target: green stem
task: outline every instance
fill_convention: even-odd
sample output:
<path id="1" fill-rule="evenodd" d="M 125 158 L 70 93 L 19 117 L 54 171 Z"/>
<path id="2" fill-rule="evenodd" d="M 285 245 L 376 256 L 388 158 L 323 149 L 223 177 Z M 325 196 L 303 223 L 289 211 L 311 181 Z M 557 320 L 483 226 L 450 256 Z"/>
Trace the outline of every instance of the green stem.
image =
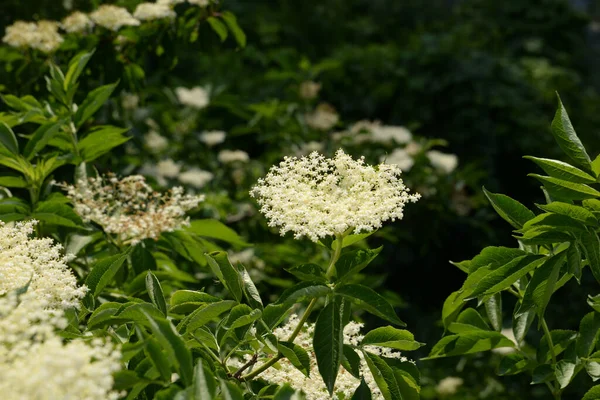
<path id="1" fill-rule="evenodd" d="M 240 378 L 241 380 L 245 381 L 253 379 L 260 374 L 272 366 L 279 361 L 283 357 L 283 353 L 278 353 L 276 356 L 250 373 Z M 289 342 L 293 342 L 298 335 L 305 324 L 315 305 L 318 299 L 312 299 L 294 331 L 293 332 L 288 339 Z M 238 375 L 237 372 L 234 376 Z"/>
<path id="2" fill-rule="evenodd" d="M 336 243 L 332 257 L 326 271 L 326 276 L 328 280 L 332 280 L 331 279 L 336 272 L 335 265 L 341 255 L 341 251 L 343 247 L 343 242 L 344 234 L 336 234 Z"/>
<path id="3" fill-rule="evenodd" d="M 541 323 L 546 339 L 548 343 L 549 349 L 551 356 L 553 365 L 555 366 L 557 362 L 556 358 L 556 354 L 555 354 L 553 341 L 546 321 L 544 317 L 541 318 Z M 556 384 L 552 385 L 548 384 L 549 387 L 555 400 L 561 400 L 561 391 L 557 381 Z"/>

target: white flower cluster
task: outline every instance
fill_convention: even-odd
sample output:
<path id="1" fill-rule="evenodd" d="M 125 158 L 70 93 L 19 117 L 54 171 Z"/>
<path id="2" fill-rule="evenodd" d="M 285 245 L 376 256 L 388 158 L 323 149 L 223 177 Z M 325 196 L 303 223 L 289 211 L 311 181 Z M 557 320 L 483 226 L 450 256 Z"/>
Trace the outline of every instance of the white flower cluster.
<path id="1" fill-rule="evenodd" d="M 156 3 L 145 2 L 138 5 L 135 10 L 133 17 L 139 20 L 143 21 L 148 20 L 152 20 L 166 18 L 175 18 L 176 14 L 169 5 Z"/>
<path id="2" fill-rule="evenodd" d="M 248 162 L 250 158 L 249 157 L 248 153 L 241 150 L 223 150 L 219 152 L 217 157 L 220 162 L 224 164 L 228 164 L 238 162 Z"/>
<path id="3" fill-rule="evenodd" d="M 68 33 L 76 33 L 86 31 L 90 29 L 95 25 L 88 15 L 79 11 L 76 11 L 62 20 L 61 27 Z"/>
<path id="4" fill-rule="evenodd" d="M 316 152 L 311 153 L 307 158 L 287 157 L 277 166 L 273 166 L 265 178 L 259 180 L 257 185 L 250 192 L 251 196 L 256 198 L 271 227 L 279 227 L 282 235 L 289 231 L 295 232 L 295 238 L 306 236 L 315 242 L 326 236 L 340 234 L 350 229 L 356 232 L 368 232 L 380 228 L 383 221 L 402 219 L 404 206 L 409 202 L 415 202 L 420 198 L 420 194 L 409 194 L 409 190 L 400 178 L 401 170 L 395 165 L 381 164 L 376 167 L 365 165 L 363 157 L 355 161 L 341 149 L 336 152 L 334 159 L 329 159 Z"/>
<path id="5" fill-rule="evenodd" d="M 334 108 L 328 104 L 323 103 L 318 105 L 316 109 L 311 113 L 305 115 L 305 120 L 307 125 L 313 129 L 326 131 L 330 129 L 338 123 L 339 119 L 339 115 L 336 113 Z"/>
<path id="6" fill-rule="evenodd" d="M 45 53 L 50 53 L 56 50 L 64 40 L 58 32 L 59 24 L 53 21 L 42 20 L 37 23 L 32 22 L 18 21 L 7 27 L 2 41 L 10 46 L 18 48 L 30 48 L 38 50 Z"/>
<path id="7" fill-rule="evenodd" d="M 352 136 L 353 142 L 357 144 L 365 142 L 371 142 L 388 144 L 392 143 L 403 144 L 409 143 L 412 139 L 412 133 L 406 128 L 402 126 L 393 126 L 383 125 L 378 121 L 359 121 L 352 126 L 349 132 L 342 133 L 342 136 Z"/>
<path id="8" fill-rule="evenodd" d="M 109 4 L 102 5 L 96 10 L 90 14 L 90 18 L 98 25 L 113 31 L 117 31 L 124 26 L 136 26 L 140 25 L 140 21 L 132 16 L 127 9 Z"/>
<path id="9" fill-rule="evenodd" d="M 322 84 L 312 81 L 305 81 L 300 84 L 299 89 L 299 94 L 301 98 L 308 100 L 316 98 L 321 88 Z"/>
<path id="10" fill-rule="evenodd" d="M 440 381 L 436 387 L 436 392 L 442 396 L 449 396 L 455 394 L 458 390 L 464 383 L 463 379 L 459 377 L 449 376 Z"/>
<path id="11" fill-rule="evenodd" d="M 195 87 L 191 89 L 188 89 L 184 87 L 179 87 L 175 89 L 175 93 L 180 103 L 187 106 L 198 109 L 202 109 L 208 106 L 210 100 L 208 91 L 201 87 Z"/>
<path id="12" fill-rule="evenodd" d="M 199 135 L 199 140 L 207 145 L 207 146 L 212 147 L 216 145 L 224 142 L 226 137 L 226 132 L 217 130 L 212 131 L 205 131 Z"/>
<path id="13" fill-rule="evenodd" d="M 33 231 L 34 221 L 19 222 L 12 226 L 8 226 L 0 221 L 0 296 L 29 285 L 29 292 L 52 308 L 63 308 L 76 307 L 87 291 L 87 287 L 77 287 L 76 279 L 67 265 L 65 257 L 60 255 L 61 246 L 53 244 L 52 239 L 34 239 L 29 237 Z"/>
<path id="14" fill-rule="evenodd" d="M 48 308 L 49 303 L 39 298 L 32 292 L 28 292 L 18 297 L 13 291 L 0 299 L 0 392 L 5 400 L 37 399 L 44 400 L 64 399 L 83 400 L 117 400 L 122 394 L 112 390 L 113 382 L 112 374 L 120 369 L 120 351 L 111 344 L 97 338 L 88 343 L 82 339 L 75 339 L 67 343 L 56 333 L 56 329 L 64 329 L 67 325 L 67 321 L 62 310 Z"/>
<path id="15" fill-rule="evenodd" d="M 157 240 L 161 233 L 173 231 L 189 223 L 189 218 L 184 217 L 186 212 L 196 207 L 205 197 L 199 196 L 184 195 L 182 187 L 175 187 L 165 194 L 157 193 L 145 182 L 145 178 L 140 175 L 129 176 L 119 180 L 114 174 L 103 177 L 91 178 L 79 181 L 76 186 L 60 184 L 74 204 L 75 210 L 86 222 L 93 221 L 102 226 L 106 233 L 117 235 L 121 242 L 135 244 L 147 238 L 151 238 Z"/>
<path id="16" fill-rule="evenodd" d="M 0 391 L 2 399 L 11 400 L 33 399 L 50 400 L 58 399 L 91 400 L 118 399 L 121 393 L 113 391 L 113 373 L 120 369 L 120 352 L 111 344 L 98 339 L 87 342 L 82 339 L 74 339 L 66 344 L 56 331 L 68 326 L 64 313 L 64 309 L 78 306 L 87 289 L 83 287 L 77 287 L 75 278 L 69 270 L 65 258 L 60 255 L 60 246 L 54 245 L 51 239 L 30 239 L 35 222 L 30 221 L 7 226 L 0 222 Z"/>
<path id="17" fill-rule="evenodd" d="M 192 167 L 186 171 L 179 174 L 178 178 L 180 182 L 184 184 L 189 185 L 197 189 L 201 189 L 203 187 L 215 177 L 211 172 L 207 171 L 194 167 Z"/>
<path id="18" fill-rule="evenodd" d="M 312 346 L 315 324 L 306 324 L 293 342 L 306 350 L 310 359 L 310 367 L 309 378 L 296 368 L 286 359 L 279 361 L 277 368 L 270 368 L 259 375 L 260 378 L 272 384 L 282 385 L 286 383 L 296 389 L 300 389 L 305 393 L 307 400 L 321 400 L 329 397 L 326 387 L 319 373 L 315 355 Z M 344 398 L 349 400 L 361 381 L 340 366 L 334 389 L 334 399 Z M 369 387 L 375 400 L 384 399 L 361 353 L 357 353 L 361 359 L 360 373 Z M 351 321 L 344 329 L 344 343 L 355 346 L 359 345 L 363 337 L 359 332 L 363 325 Z M 296 315 L 292 315 L 287 324 L 272 331 L 279 340 L 287 340 L 298 324 L 299 320 Z M 375 346 L 369 346 L 368 351 L 385 357 L 401 359 L 403 361 L 410 361 L 397 352 Z M 257 364 L 256 368 L 261 365 Z"/>

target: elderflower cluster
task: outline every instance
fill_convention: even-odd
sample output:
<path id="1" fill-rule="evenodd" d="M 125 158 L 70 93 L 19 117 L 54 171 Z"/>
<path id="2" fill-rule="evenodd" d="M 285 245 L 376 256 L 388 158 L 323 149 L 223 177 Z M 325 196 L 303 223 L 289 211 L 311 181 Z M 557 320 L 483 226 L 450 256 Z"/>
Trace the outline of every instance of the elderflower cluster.
<path id="1" fill-rule="evenodd" d="M 184 217 L 186 212 L 196 207 L 200 202 L 204 200 L 204 196 L 198 196 L 184 195 L 182 187 L 175 187 L 165 194 L 157 193 L 145 182 L 145 178 L 140 175 L 129 176 L 120 180 L 110 173 L 107 177 L 90 178 L 86 180 L 80 180 L 76 186 L 60 184 L 74 204 L 75 210 L 86 222 L 93 221 L 101 225 L 106 233 L 116 235 L 121 242 L 135 244 L 147 238 L 157 240 L 162 232 L 170 232 L 189 224 L 189 218 Z"/>
<path id="2" fill-rule="evenodd" d="M 140 21 L 132 16 L 127 9 L 109 4 L 99 6 L 99 8 L 90 14 L 90 18 L 98 25 L 113 31 L 117 31 L 124 26 L 136 26 L 140 25 Z"/>
<path id="3" fill-rule="evenodd" d="M 310 127 L 317 130 L 321 130 L 325 131 L 330 129 L 338 123 L 339 119 L 339 115 L 336 113 L 334 108 L 328 104 L 323 103 L 318 105 L 316 109 L 311 113 L 307 114 L 305 117 L 306 124 Z"/>
<path id="4" fill-rule="evenodd" d="M 282 235 L 289 231 L 294 232 L 296 239 L 306 236 L 314 242 L 326 236 L 341 234 L 349 230 L 359 233 L 372 231 L 381 227 L 384 221 L 402 219 L 404 206 L 409 202 L 415 202 L 420 198 L 420 194 L 409 194 L 409 190 L 400 178 L 401 170 L 397 165 L 380 164 L 376 167 L 365 165 L 364 158 L 354 160 L 340 149 L 331 160 L 314 151 L 307 158 L 287 157 L 277 166 L 273 166 L 265 178 L 259 179 L 258 184 L 251 190 L 250 195 L 256 198 L 262 212 L 268 220 L 269 227 L 279 227 Z"/>
<path id="5" fill-rule="evenodd" d="M 42 20 L 37 23 L 32 22 L 18 21 L 7 27 L 2 41 L 10 46 L 20 48 L 30 48 L 39 50 L 45 53 L 50 53 L 56 50 L 64 40 L 58 32 L 59 24 L 53 21 Z"/>
<path id="6" fill-rule="evenodd" d="M 56 329 L 64 329 L 67 325 L 67 321 L 62 310 L 48 308 L 49 303 L 37 297 L 33 291 L 18 296 L 12 292 L 0 298 L 0 392 L 5 400 L 39 399 L 44 400 L 64 399 L 83 400 L 115 400 L 121 397 L 121 393 L 111 390 L 114 382 L 112 374 L 120 369 L 120 351 L 111 344 L 97 338 L 87 342 L 82 339 L 74 339 L 67 343 L 56 333 Z"/>
<path id="7" fill-rule="evenodd" d="M 138 19 L 142 21 L 147 20 L 152 20 L 166 18 L 176 18 L 176 13 L 172 10 L 170 6 L 166 4 L 162 4 L 146 2 L 147 3 L 142 3 L 137 6 L 134 12 L 133 17 Z"/>
<path id="8" fill-rule="evenodd" d="M 279 360 L 277 368 L 270 368 L 261 373 L 259 377 L 271 384 L 281 385 L 288 384 L 294 388 L 304 391 L 307 400 L 321 400 L 329 397 L 327 389 L 319 373 L 315 355 L 312 345 L 315 325 L 308 323 L 304 327 L 293 342 L 307 351 L 310 359 L 310 369 L 308 377 L 296 368 L 286 359 Z M 340 366 L 334 389 L 334 399 L 349 399 L 359 385 L 361 381 Z M 369 387 L 374 399 L 379 400 L 384 398 L 375 381 L 361 352 L 357 353 L 361 360 L 360 373 Z M 359 332 L 363 325 L 351 321 L 343 330 L 344 344 L 355 346 L 359 345 L 363 337 Z M 278 339 L 283 341 L 288 339 L 299 323 L 297 315 L 292 315 L 287 324 L 277 328 L 272 332 Z M 371 352 L 385 357 L 396 358 L 402 361 L 410 361 L 397 352 L 375 346 L 365 346 Z M 259 362 L 255 368 L 261 367 Z M 240 367 L 241 363 L 234 365 Z"/>
<path id="9" fill-rule="evenodd" d="M 87 287 L 78 287 L 75 277 L 66 263 L 68 259 L 60 254 L 62 246 L 53 244 L 53 240 L 48 238 L 40 239 L 28 237 L 32 234 L 35 221 L 19 222 L 10 227 L 0 221 L 0 296 L 27 286 L 30 293 L 44 302 L 48 307 L 65 309 L 71 307 L 76 307 L 87 291 Z"/>
<path id="10" fill-rule="evenodd" d="M 184 87 L 179 87 L 175 89 L 175 93 L 179 102 L 184 105 L 194 108 L 198 109 L 202 109 L 208 106 L 209 102 L 209 92 L 201 87 L 195 87 L 191 89 L 188 89 Z"/>
<path id="11" fill-rule="evenodd" d="M 76 33 L 85 31 L 92 28 L 94 24 L 87 14 L 77 11 L 71 14 L 63 19 L 61 26 L 66 32 L 71 33 Z"/>

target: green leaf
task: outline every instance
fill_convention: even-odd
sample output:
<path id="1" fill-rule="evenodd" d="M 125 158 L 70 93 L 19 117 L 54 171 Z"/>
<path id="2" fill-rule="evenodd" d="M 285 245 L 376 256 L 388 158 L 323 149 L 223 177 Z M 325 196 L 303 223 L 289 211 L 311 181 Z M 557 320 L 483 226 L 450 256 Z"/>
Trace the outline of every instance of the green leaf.
<path id="1" fill-rule="evenodd" d="M 277 345 L 278 350 L 290 361 L 295 368 L 296 368 L 306 376 L 309 377 L 310 371 L 310 358 L 307 352 L 302 347 L 291 342 L 280 341 Z"/>
<path id="2" fill-rule="evenodd" d="M 359 242 L 375 233 L 377 231 L 373 231 L 364 233 L 356 234 L 352 234 L 344 236 L 342 243 L 342 248 L 344 248 Z M 337 239 L 336 239 L 334 240 L 333 240 L 330 247 L 331 249 L 335 249 L 337 245 Z"/>
<path id="3" fill-rule="evenodd" d="M 587 392 L 586 393 L 582 399 L 583 400 L 600 400 L 600 385 L 597 385 L 593 387 Z"/>
<path id="4" fill-rule="evenodd" d="M 191 221 L 190 226 L 183 229 L 189 232 L 204 237 L 221 240 L 228 243 L 241 246 L 249 246 L 249 244 L 239 236 L 236 232 L 219 221 L 214 219 L 203 219 L 199 220 L 195 220 Z"/>
<path id="5" fill-rule="evenodd" d="M 364 358 L 375 381 L 385 400 L 403 400 L 394 372 L 390 366 L 380 357 L 368 352 L 363 351 Z"/>
<path id="6" fill-rule="evenodd" d="M 541 321 L 551 296 L 554 292 L 559 275 L 560 269 L 564 261 L 564 252 L 563 252 L 545 259 L 543 263 L 534 273 L 526 289 L 517 316 L 522 314 L 534 308 Z"/>
<path id="7" fill-rule="evenodd" d="M 600 197 L 600 192 L 593 188 L 587 185 L 579 183 L 575 183 L 568 181 L 552 177 L 533 174 L 527 174 L 541 181 L 552 197 L 558 200 L 581 200 Z"/>
<path id="8" fill-rule="evenodd" d="M 99 328 L 105 325 L 110 325 L 113 316 L 117 313 L 119 309 L 122 305 L 122 303 L 111 302 L 107 302 L 102 304 L 93 311 L 88 320 L 87 325 L 87 329 L 90 330 Z"/>
<path id="9" fill-rule="evenodd" d="M 562 202 L 555 201 L 549 204 L 536 204 L 537 207 L 545 211 L 567 216 L 584 224 L 594 226 L 598 226 L 598 220 L 593 213 L 587 210 L 586 208 Z"/>
<path id="10" fill-rule="evenodd" d="M 132 138 L 123 135 L 130 129 L 126 128 L 120 128 L 112 126 L 100 126 L 92 128 L 90 133 L 80 140 L 77 147 L 84 162 L 90 162 L 107 153 L 114 148 L 130 140 Z"/>
<path id="11" fill-rule="evenodd" d="M 424 344 L 415 341 L 412 333 L 406 330 L 397 329 L 390 326 L 382 327 L 370 331 L 366 334 L 361 342 L 361 346 L 368 345 L 373 345 L 391 348 L 398 350 L 408 351 L 415 350 L 422 346 Z"/>
<path id="12" fill-rule="evenodd" d="M 361 377 L 361 361 L 360 357 L 357 353 L 352 346 L 345 344 L 343 346 L 343 359 L 341 363 L 344 369 L 355 377 L 355 378 L 360 379 Z"/>
<path id="13" fill-rule="evenodd" d="M 533 161 L 543 169 L 546 173 L 552 177 L 578 183 L 596 183 L 596 179 L 592 176 L 585 172 L 567 163 L 561 161 L 550 159 L 533 157 L 531 156 L 524 156 L 524 158 Z"/>
<path id="14" fill-rule="evenodd" d="M 492 271 L 480 280 L 472 293 L 470 293 L 467 299 L 483 296 L 490 296 L 508 288 L 522 277 L 526 275 L 543 263 L 543 256 L 533 254 L 515 258 L 506 264 Z"/>
<path id="15" fill-rule="evenodd" d="M 578 282 L 581 280 L 582 272 L 582 258 L 580 250 L 576 242 L 571 242 L 567 250 L 567 254 L 568 272 L 574 275 Z"/>
<path id="16" fill-rule="evenodd" d="M 193 400 L 200 400 L 211 399 L 215 398 L 216 392 L 216 381 L 213 374 L 203 361 L 201 358 L 199 358 L 195 367 L 194 371 L 193 394 Z"/>
<path id="17" fill-rule="evenodd" d="M 291 305 L 316 298 L 325 296 L 330 294 L 333 291 L 326 285 L 321 284 L 318 282 L 301 282 L 285 290 L 279 298 L 274 304 L 277 305 L 282 304 L 287 305 Z"/>
<path id="18" fill-rule="evenodd" d="M 278 388 L 273 397 L 273 400 L 305 400 L 306 397 L 301 390 L 295 390 L 287 383 L 282 386 Z"/>
<path id="19" fill-rule="evenodd" d="M 231 300 L 223 300 L 213 303 L 207 304 L 206 306 L 199 308 L 186 317 L 178 326 L 178 330 L 183 333 L 185 331 L 194 333 L 194 331 L 232 308 L 236 305 L 236 302 Z"/>
<path id="20" fill-rule="evenodd" d="M 344 307 L 349 307 L 339 296 L 334 296 L 326 307 L 320 312 L 315 325 L 313 343 L 318 369 L 331 396 L 335 383 L 343 356 L 343 319 Z"/>
<path id="21" fill-rule="evenodd" d="M 366 383 L 364 379 L 361 379 L 361 381 L 359 385 L 352 396 L 351 400 L 371 400 L 372 398 L 371 392 L 369 387 Z"/>
<path id="22" fill-rule="evenodd" d="M 346 281 L 366 267 L 381 251 L 383 248 L 382 246 L 373 250 L 368 249 L 364 250 L 361 249 L 344 253 L 340 257 L 335 266 L 337 277 L 337 281 L 340 282 Z"/>
<path id="23" fill-rule="evenodd" d="M 502 376 L 509 375 L 513 375 L 525 372 L 533 368 L 534 363 L 525 358 L 522 354 L 516 353 L 512 353 L 503 357 L 498 367 L 498 375 Z"/>
<path id="24" fill-rule="evenodd" d="M 19 155 L 19 148 L 16 136 L 12 130 L 8 125 L 3 122 L 0 122 L 0 145 L 7 149 L 11 153 L 15 155 Z"/>
<path id="25" fill-rule="evenodd" d="M 553 330 L 549 332 L 554 346 L 553 348 L 555 356 L 560 354 L 567 349 L 567 347 L 577 338 L 577 332 L 570 330 Z M 536 357 L 539 363 L 548 363 L 552 358 L 546 335 L 544 335 L 541 339 L 538 347 Z"/>
<path id="26" fill-rule="evenodd" d="M 235 38 L 238 45 L 242 48 L 246 46 L 246 36 L 242 29 L 238 26 L 237 20 L 234 14 L 229 11 L 225 11 L 221 13 L 221 17 L 225 22 L 231 32 Z"/>
<path id="27" fill-rule="evenodd" d="M 170 307 L 169 311 L 173 313 L 188 313 L 207 303 L 212 303 L 220 301 L 220 299 L 203 292 L 187 290 L 180 290 L 173 293 L 170 300 Z"/>
<path id="28" fill-rule="evenodd" d="M 502 293 L 496 293 L 484 302 L 487 316 L 494 330 L 499 331 L 502 329 Z"/>
<path id="29" fill-rule="evenodd" d="M 172 363 L 178 367 L 179 373 L 185 385 L 188 386 L 192 384 L 193 378 L 193 371 L 192 356 L 184 341 L 174 328 L 170 321 L 160 318 L 153 318 L 149 315 L 146 315 L 152 331 L 155 337 L 166 351 Z"/>
<path id="30" fill-rule="evenodd" d="M 27 160 L 31 160 L 34 156 L 46 146 L 54 136 L 58 134 L 61 128 L 64 124 L 64 120 L 60 120 L 56 122 L 51 122 L 40 126 L 33 134 L 26 145 L 23 151 L 23 155 Z"/>
<path id="31" fill-rule="evenodd" d="M 576 362 L 569 360 L 561 360 L 556 363 L 555 369 L 555 374 L 557 381 L 559 384 L 561 389 L 564 389 L 571 381 L 575 375 L 576 366 Z"/>
<path id="32" fill-rule="evenodd" d="M 300 279 L 306 281 L 314 281 L 322 283 L 327 283 L 328 281 L 325 275 L 323 269 L 319 265 L 315 264 L 303 264 L 284 269 L 295 276 Z"/>
<path id="33" fill-rule="evenodd" d="M 171 364 L 167 356 L 163 350 L 157 339 L 150 337 L 145 340 L 145 352 L 152 363 L 156 369 L 160 374 L 162 380 L 166 382 L 170 382 L 171 378 Z"/>
<path id="34" fill-rule="evenodd" d="M 95 89 L 88 94 L 82 103 L 78 108 L 73 118 L 73 120 L 77 128 L 78 128 L 90 118 L 109 98 L 118 84 L 118 81 L 116 83 L 105 85 Z"/>
<path id="35" fill-rule="evenodd" d="M 513 325 L 512 329 L 517 343 L 522 343 L 533 322 L 535 318 L 535 308 L 533 308 L 520 314 L 517 313 L 519 305 L 517 302 L 515 312 L 513 318 Z"/>
<path id="36" fill-rule="evenodd" d="M 75 228 L 83 226 L 83 222 L 77 213 L 68 205 L 63 203 L 52 201 L 44 201 L 38 203 L 34 211 L 31 216 L 32 218 L 51 224 Z"/>
<path id="37" fill-rule="evenodd" d="M 580 322 L 579 333 L 576 343 L 576 348 L 577 356 L 582 358 L 587 357 L 592 353 L 600 335 L 600 313 L 594 311 L 585 315 Z"/>
<path id="38" fill-rule="evenodd" d="M 25 188 L 29 185 L 28 184 L 24 178 L 17 176 L 10 176 L 6 175 L 0 177 L 0 186 L 4 187 L 15 188 Z"/>
<path id="39" fill-rule="evenodd" d="M 335 288 L 335 292 L 340 295 L 343 296 L 372 314 L 384 319 L 394 324 L 401 326 L 406 326 L 406 324 L 398 318 L 393 308 L 388 301 L 372 289 L 362 285 L 354 284 L 350 284 Z"/>
<path id="40" fill-rule="evenodd" d="M 579 238 L 585 253 L 588 262 L 590 266 L 591 271 L 598 282 L 600 282 L 600 240 L 597 233 L 595 231 L 591 231 L 591 232 L 583 234 Z"/>
<path id="41" fill-rule="evenodd" d="M 77 84 L 77 80 L 85 68 L 85 67 L 92 56 L 96 50 L 93 50 L 89 52 L 82 52 L 73 57 L 70 62 L 65 76 L 63 88 L 65 92 L 70 92 L 73 86 Z"/>
<path id="42" fill-rule="evenodd" d="M 468 308 L 462 311 L 455 322 L 450 323 L 447 329 L 451 332 L 459 334 L 468 332 L 473 331 L 481 331 L 479 330 L 489 331 L 490 330 L 488 325 L 480 314 L 474 308 Z"/>
<path id="43" fill-rule="evenodd" d="M 455 335 L 450 335 L 443 338 L 433 347 L 427 359 L 469 354 L 504 347 L 515 347 L 515 344 L 501 333 L 494 331 L 472 331 Z"/>
<path id="44" fill-rule="evenodd" d="M 209 266 L 213 272 L 233 296 L 237 302 L 241 302 L 243 293 L 243 283 L 239 272 L 231 265 L 226 252 L 214 252 L 205 254 L 207 258 Z"/>
<path id="45" fill-rule="evenodd" d="M 565 154 L 574 162 L 578 165 L 583 167 L 587 170 L 591 170 L 591 160 L 584 147 L 577 135 L 572 125 L 566 110 L 563 105 L 560 98 L 557 93 L 558 105 L 556 113 L 551 125 L 551 131 L 555 139 Z"/>
<path id="46" fill-rule="evenodd" d="M 591 165 L 592 167 L 592 171 L 596 177 L 600 176 L 600 155 L 598 155 L 594 160 Z"/>
<path id="47" fill-rule="evenodd" d="M 583 232 L 587 231 L 586 227 L 580 222 L 568 216 L 563 215 L 549 212 L 551 213 L 545 213 L 538 215 L 524 225 L 523 229 L 518 232 L 524 232 L 524 236 L 528 236 L 529 231 L 545 231 L 572 232 Z"/>
<path id="48" fill-rule="evenodd" d="M 522 204 L 519 202 L 503 194 L 495 194 L 488 191 L 484 187 L 483 189 L 484 193 L 497 213 L 510 224 L 517 229 L 522 228 L 523 224 L 536 215 Z"/>
<path id="49" fill-rule="evenodd" d="M 228 33 L 227 26 L 217 18 L 212 16 L 206 19 L 209 24 L 213 30 L 219 37 L 221 41 L 221 42 L 225 41 L 228 35 Z"/>
<path id="50" fill-rule="evenodd" d="M 245 268 L 240 262 L 237 267 L 243 283 L 244 294 L 249 304 L 254 308 L 262 310 L 264 308 L 260 294 L 257 289 L 249 274 Z"/>
<path id="51" fill-rule="evenodd" d="M 554 377 L 554 369 L 552 365 L 547 364 L 543 364 L 535 367 L 532 373 L 532 380 L 531 384 L 537 384 L 551 381 Z"/>
<path id="52" fill-rule="evenodd" d="M 244 400 L 243 394 L 241 390 L 237 385 L 232 382 L 226 381 L 222 379 L 218 379 L 220 380 L 221 394 L 223 400 Z"/>
<path id="53" fill-rule="evenodd" d="M 101 259 L 93 266 L 85 281 L 86 285 L 89 289 L 88 295 L 95 297 L 99 295 L 102 291 L 111 281 L 126 259 L 130 251 L 130 248 L 123 253 Z"/>
<path id="54" fill-rule="evenodd" d="M 149 296 L 152 302 L 162 313 L 166 318 L 167 314 L 167 307 L 162 288 L 159 281 L 155 275 L 150 271 L 148 271 L 146 277 L 146 288 Z"/>
<path id="55" fill-rule="evenodd" d="M 589 360 L 585 362 L 585 367 L 586 371 L 590 377 L 591 377 L 594 382 L 600 379 L 600 363 L 597 361 L 591 361 Z"/>

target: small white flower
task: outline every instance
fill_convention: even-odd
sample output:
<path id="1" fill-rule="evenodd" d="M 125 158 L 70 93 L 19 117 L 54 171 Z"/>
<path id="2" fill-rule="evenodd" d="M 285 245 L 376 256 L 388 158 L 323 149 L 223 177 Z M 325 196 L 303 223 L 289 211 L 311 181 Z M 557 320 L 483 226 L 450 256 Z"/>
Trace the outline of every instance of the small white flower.
<path id="1" fill-rule="evenodd" d="M 199 189 L 203 187 L 214 178 L 214 175 L 210 172 L 197 168 L 192 168 L 180 174 L 179 174 L 178 178 L 181 183 L 189 185 L 195 188 Z"/>
<path id="2" fill-rule="evenodd" d="M 402 171 L 406 172 L 410 170 L 414 164 L 414 160 L 409 153 L 405 150 L 401 148 L 396 148 L 391 154 L 382 156 L 380 161 L 389 164 L 394 164 L 398 166 Z"/>
<path id="3" fill-rule="evenodd" d="M 436 387 L 436 391 L 441 395 L 451 395 L 456 393 L 458 389 L 464 382 L 462 378 L 458 377 L 449 376 L 441 380 Z"/>
<path id="4" fill-rule="evenodd" d="M 209 95 L 207 91 L 201 87 L 195 87 L 191 89 L 188 89 L 184 87 L 179 87 L 175 89 L 176 95 L 180 103 L 197 109 L 202 109 L 208 106 L 209 102 Z"/>
<path id="5" fill-rule="evenodd" d="M 142 21 L 147 20 L 153 20 L 165 18 L 171 18 L 171 19 L 176 17 L 176 13 L 171 9 L 169 5 L 156 3 L 151 3 L 148 2 L 144 3 L 140 3 L 136 8 L 134 12 L 133 17 L 138 19 Z"/>
<path id="6" fill-rule="evenodd" d="M 159 153 L 167 149 L 169 144 L 168 140 L 157 132 L 153 130 L 149 131 L 144 137 L 144 143 L 146 147 L 155 153 Z"/>
<path id="7" fill-rule="evenodd" d="M 312 113 L 306 115 L 305 118 L 306 124 L 310 127 L 314 129 L 321 130 L 325 131 L 330 129 L 337 124 L 339 120 L 339 116 L 331 106 L 322 102 Z"/>
<path id="8" fill-rule="evenodd" d="M 210 4 L 210 0 L 188 0 L 189 3 L 201 7 L 206 7 Z"/>
<path id="9" fill-rule="evenodd" d="M 311 99 L 316 98 L 321 88 L 321 84 L 313 81 L 305 81 L 300 84 L 299 91 L 300 97 L 304 99 Z"/>
<path id="10" fill-rule="evenodd" d="M 425 153 L 433 167 L 446 174 L 450 174 L 451 172 L 455 170 L 458 164 L 458 157 L 453 154 L 448 154 L 435 150 L 431 150 Z"/>
<path id="11" fill-rule="evenodd" d="M 37 23 L 29 22 L 17 21 L 12 25 L 8 26 L 2 41 L 12 47 L 23 48 L 30 48 L 39 50 L 45 53 L 50 53 L 56 50 L 64 40 L 58 32 L 59 24 L 53 21 L 42 20 Z"/>
<path id="12" fill-rule="evenodd" d="M 218 159 L 221 163 L 226 164 L 237 162 L 249 162 L 249 155 L 245 152 L 241 150 L 221 150 L 218 155 Z"/>
<path id="13" fill-rule="evenodd" d="M 420 198 L 420 194 L 410 194 L 400 177 L 401 171 L 397 165 L 380 164 L 377 168 L 364 164 L 364 157 L 355 161 L 340 148 L 332 160 L 316 152 L 311 153 L 307 158 L 287 157 L 277 166 L 273 166 L 265 178 L 259 180 L 257 185 L 251 190 L 250 195 L 256 198 L 271 227 L 279 227 L 282 235 L 289 231 L 295 232 L 295 238 L 306 236 L 314 242 L 326 236 L 340 234 L 350 230 L 357 233 L 372 231 L 381 227 L 384 221 L 402 219 L 404 206 L 409 202 L 415 202 Z"/>
<path id="14" fill-rule="evenodd" d="M 81 12 L 77 11 L 71 14 L 62 20 L 61 26 L 66 32 L 71 33 L 76 33 L 86 31 L 92 28 L 94 25 L 93 21 L 85 14 Z"/>
<path id="15" fill-rule="evenodd" d="M 137 108 L 139 104 L 139 96 L 135 94 L 129 93 L 123 93 L 121 102 L 123 108 L 128 110 L 132 110 Z"/>
<path id="16" fill-rule="evenodd" d="M 223 142 L 225 142 L 224 141 L 226 137 L 226 133 L 223 131 L 213 130 L 215 131 L 207 131 L 200 134 L 199 137 L 200 141 L 201 141 L 210 147 L 212 147 Z"/>
<path id="17" fill-rule="evenodd" d="M 159 175 L 169 178 L 174 178 L 178 176 L 181 169 L 181 166 L 173 161 L 172 159 L 166 159 L 158 162 L 157 167 L 157 171 Z"/>
<path id="18" fill-rule="evenodd" d="M 124 26 L 136 26 L 140 25 L 140 21 L 135 18 L 124 8 L 108 4 L 102 5 L 96 10 L 90 14 L 90 18 L 98 25 L 113 31 L 117 31 Z"/>

